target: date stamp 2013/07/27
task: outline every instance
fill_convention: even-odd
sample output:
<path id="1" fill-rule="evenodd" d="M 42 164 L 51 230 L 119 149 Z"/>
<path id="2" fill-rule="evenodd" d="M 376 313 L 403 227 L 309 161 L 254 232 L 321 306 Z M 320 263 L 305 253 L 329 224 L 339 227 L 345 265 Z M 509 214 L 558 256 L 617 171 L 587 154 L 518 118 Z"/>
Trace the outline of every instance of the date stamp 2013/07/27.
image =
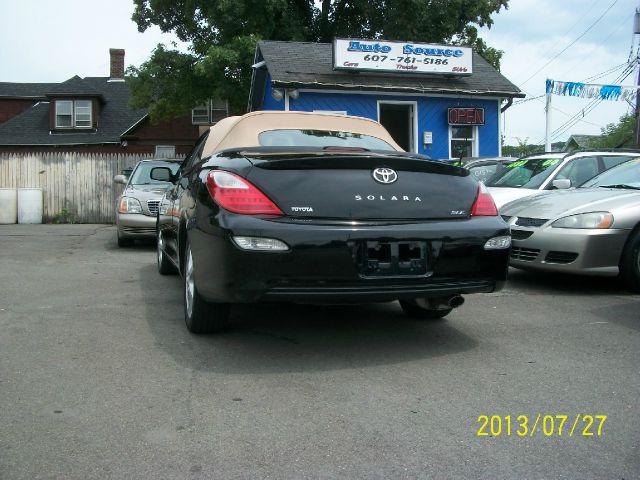
<path id="1" fill-rule="evenodd" d="M 533 415 L 478 415 L 477 420 L 477 428 L 476 435 L 480 437 L 494 437 L 507 436 L 530 437 L 537 435 L 549 437 L 572 437 L 576 436 L 587 437 L 600 437 L 603 433 L 603 428 L 607 415 L 578 414 L 574 415 L 556 414 L 535 414 Z"/>

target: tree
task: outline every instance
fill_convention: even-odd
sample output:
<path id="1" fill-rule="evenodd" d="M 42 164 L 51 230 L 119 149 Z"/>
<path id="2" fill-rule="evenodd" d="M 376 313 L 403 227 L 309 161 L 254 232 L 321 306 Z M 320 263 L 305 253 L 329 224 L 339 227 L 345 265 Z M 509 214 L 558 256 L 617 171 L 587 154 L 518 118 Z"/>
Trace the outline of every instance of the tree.
<path id="1" fill-rule="evenodd" d="M 636 120 L 634 114 L 625 114 L 619 119 L 618 123 L 612 123 L 607 125 L 601 129 L 602 134 L 599 138 L 591 140 L 589 144 L 591 148 L 624 148 L 622 147 L 633 148 L 635 145 L 635 124 Z"/>
<path id="2" fill-rule="evenodd" d="M 149 59 L 139 67 L 129 67 L 127 74 L 133 97 L 132 108 L 148 107 L 153 121 L 187 113 L 191 108 L 211 98 L 228 99 L 233 113 L 244 113 L 247 102 L 256 42 L 260 39 L 294 41 L 329 42 L 335 37 L 398 40 L 432 43 L 447 43 L 472 46 L 497 69 L 503 52 L 490 47 L 479 37 L 476 26 L 492 26 L 492 15 L 508 5 L 508 0 L 191 0 L 134 0 L 135 10 L 132 18 L 141 32 L 155 24 L 164 32 L 174 32 L 181 41 L 189 43 L 188 53 L 178 51 L 175 45 L 171 49 L 159 44 Z"/>
<path id="3" fill-rule="evenodd" d="M 522 157 L 538 153 L 544 153 L 544 145 L 531 144 L 527 142 L 530 140 L 527 136 L 524 140 L 519 137 L 515 137 L 518 144 L 517 146 L 513 146 L 505 145 L 502 148 L 502 154 L 506 156 Z"/>

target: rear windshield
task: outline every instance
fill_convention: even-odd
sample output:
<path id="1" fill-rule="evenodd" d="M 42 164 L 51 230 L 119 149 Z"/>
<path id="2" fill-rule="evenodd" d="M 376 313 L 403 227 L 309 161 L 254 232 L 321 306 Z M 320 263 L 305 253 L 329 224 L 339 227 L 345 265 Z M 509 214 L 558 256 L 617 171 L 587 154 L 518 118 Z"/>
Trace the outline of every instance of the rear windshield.
<path id="1" fill-rule="evenodd" d="M 516 161 L 507 165 L 505 171 L 501 174 L 489 179 L 485 185 L 495 187 L 529 188 L 534 189 L 539 188 L 542 184 L 549 176 L 557 165 L 561 160 L 561 158 L 530 158 Z"/>
<path id="2" fill-rule="evenodd" d="M 585 188 L 602 187 L 612 185 L 625 185 L 636 188 L 640 188 L 640 158 L 638 158 L 624 163 L 604 172 L 580 186 L 580 188 Z"/>
<path id="3" fill-rule="evenodd" d="M 152 169 L 156 167 L 165 167 L 170 168 L 173 174 L 175 174 L 179 168 L 180 164 L 176 162 L 143 162 L 138 165 L 133 174 L 129 183 L 131 185 L 159 185 L 168 186 L 172 183 L 151 179 L 150 174 Z"/>
<path id="4" fill-rule="evenodd" d="M 360 148 L 371 150 L 377 150 L 396 151 L 390 144 L 376 137 L 356 133 L 340 131 L 306 130 L 286 129 L 280 130 L 271 130 L 260 133 L 258 138 L 261 146 L 290 146 L 313 147 L 323 148 L 328 147 L 337 147 Z"/>

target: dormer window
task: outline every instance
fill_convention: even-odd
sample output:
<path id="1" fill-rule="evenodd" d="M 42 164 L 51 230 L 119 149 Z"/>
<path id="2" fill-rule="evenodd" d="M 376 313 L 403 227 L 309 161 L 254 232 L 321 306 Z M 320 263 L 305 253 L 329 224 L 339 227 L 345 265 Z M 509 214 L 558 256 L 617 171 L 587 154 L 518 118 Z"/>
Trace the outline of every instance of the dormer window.
<path id="1" fill-rule="evenodd" d="M 55 128 L 92 128 L 92 104 L 91 100 L 56 100 L 55 105 Z"/>
<path id="2" fill-rule="evenodd" d="M 214 124 L 228 115 L 228 102 L 225 100 L 211 100 L 206 103 L 198 106 L 192 109 L 192 124 L 196 125 L 203 124 Z"/>

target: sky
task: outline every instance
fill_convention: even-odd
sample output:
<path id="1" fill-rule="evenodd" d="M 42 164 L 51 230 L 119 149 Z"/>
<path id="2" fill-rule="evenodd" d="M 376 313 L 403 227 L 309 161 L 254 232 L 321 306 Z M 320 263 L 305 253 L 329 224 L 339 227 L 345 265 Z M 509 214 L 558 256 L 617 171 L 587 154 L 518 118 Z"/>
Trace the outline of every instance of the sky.
<path id="1" fill-rule="evenodd" d="M 494 26 L 481 29 L 481 36 L 490 46 L 504 51 L 501 63 L 501 73 L 528 95 L 525 102 L 516 102 L 503 115 L 503 126 L 506 144 L 516 145 L 522 142 L 544 144 L 545 132 L 545 97 L 533 99 L 544 94 L 546 78 L 562 81 L 583 81 L 616 67 L 621 68 L 589 82 L 603 84 L 636 85 L 638 73 L 637 68 L 622 81 L 618 80 L 629 58 L 631 46 L 634 41 L 633 28 L 635 9 L 640 6 L 637 0 L 511 0 L 508 10 L 502 10 L 494 17 Z M 551 99 L 551 134 L 552 141 L 564 141 L 572 134 L 600 134 L 603 126 L 617 122 L 620 116 L 631 111 L 631 107 L 624 101 L 604 101 L 588 112 L 589 99 L 553 95 Z M 566 122 L 576 115 L 579 121 L 572 126 Z M 635 39 L 635 49 L 639 42 Z"/>
<path id="2" fill-rule="evenodd" d="M 491 46 L 504 51 L 501 67 L 501 73 L 527 93 L 527 101 L 514 103 L 503 115 L 502 123 L 506 144 L 516 145 L 520 142 L 543 143 L 545 135 L 544 97 L 532 99 L 544 94 L 546 78 L 564 81 L 582 81 L 617 67 L 613 72 L 596 79 L 593 83 L 635 85 L 638 73 L 637 69 L 621 82 L 617 81 L 629 57 L 634 37 L 632 33 L 635 8 L 640 7 L 639 0 L 510 0 L 509 8 L 494 15 L 494 24 L 490 29 L 481 28 L 481 37 Z M 3 20 L 0 32 L 0 82 L 61 82 L 77 74 L 81 76 L 109 76 L 109 48 L 125 48 L 125 64 L 138 66 L 147 59 L 156 44 L 178 41 L 173 35 L 161 33 L 155 26 L 140 34 L 131 18 L 134 8 L 133 0 L 0 0 L 0 16 Z M 572 134 L 599 134 L 602 127 L 618 120 L 621 115 L 630 111 L 631 107 L 624 101 L 607 101 L 588 112 L 589 99 L 552 96 L 551 123 L 552 141 L 564 141 Z M 576 114 L 580 121 L 571 126 L 565 123 Z"/>

